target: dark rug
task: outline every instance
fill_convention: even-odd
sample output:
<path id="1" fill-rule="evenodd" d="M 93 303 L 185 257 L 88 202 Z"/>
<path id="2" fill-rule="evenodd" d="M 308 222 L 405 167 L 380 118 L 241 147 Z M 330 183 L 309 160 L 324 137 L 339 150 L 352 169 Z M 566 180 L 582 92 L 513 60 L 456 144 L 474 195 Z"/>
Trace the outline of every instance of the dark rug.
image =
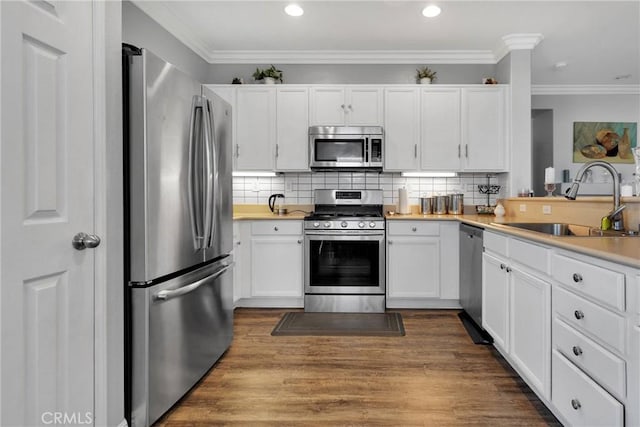
<path id="1" fill-rule="evenodd" d="M 333 313 L 311 312 L 286 312 L 272 332 L 272 336 L 404 336 L 405 333 L 401 313 Z"/>
<path id="2" fill-rule="evenodd" d="M 493 343 L 492 337 L 485 331 L 478 326 L 475 322 L 465 311 L 461 311 L 458 315 L 469 336 L 475 344 L 484 345 L 489 345 Z"/>

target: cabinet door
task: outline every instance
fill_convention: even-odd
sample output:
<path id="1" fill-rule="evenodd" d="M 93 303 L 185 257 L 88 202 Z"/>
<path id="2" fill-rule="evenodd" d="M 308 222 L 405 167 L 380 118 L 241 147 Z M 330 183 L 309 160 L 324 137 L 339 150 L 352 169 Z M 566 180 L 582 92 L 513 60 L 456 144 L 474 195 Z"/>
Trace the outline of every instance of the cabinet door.
<path id="1" fill-rule="evenodd" d="M 454 88 L 430 88 L 421 90 L 421 168 L 428 170 L 436 170 L 456 171 L 460 169 L 460 157 L 462 153 L 460 134 L 460 89 Z"/>
<path id="2" fill-rule="evenodd" d="M 386 171 L 409 171 L 418 169 L 418 147 L 420 139 L 419 90 L 414 88 L 387 88 L 384 93 L 384 115 L 385 149 L 384 166 Z"/>
<path id="3" fill-rule="evenodd" d="M 545 398 L 550 399 L 550 340 L 551 316 L 550 312 L 551 298 L 550 284 L 514 268 L 509 274 L 510 278 L 510 299 L 511 305 L 509 339 L 510 355 L 519 367 L 522 374 L 526 376 L 529 381 Z"/>
<path id="4" fill-rule="evenodd" d="M 440 225 L 440 298 L 456 300 L 460 297 L 460 274 L 459 263 L 465 261 L 460 259 L 459 225 L 457 221 L 442 221 Z"/>
<path id="5" fill-rule="evenodd" d="M 237 170 L 274 170 L 274 148 L 276 136 L 276 95 L 275 88 L 262 87 L 258 88 L 251 88 L 238 88 L 236 98 L 237 109 L 235 113 L 236 117 L 236 143 L 235 150 Z"/>
<path id="6" fill-rule="evenodd" d="M 389 298 L 438 298 L 440 293 L 440 247 L 439 238 L 424 238 L 398 237 L 388 240 L 387 249 L 388 283 L 387 281 L 388 294 Z"/>
<path id="7" fill-rule="evenodd" d="M 305 171 L 309 169 L 308 146 L 308 133 L 309 117 L 308 110 L 309 100 L 307 88 L 277 88 L 277 131 L 276 154 L 276 171 Z"/>
<path id="8" fill-rule="evenodd" d="M 382 90 L 379 88 L 367 87 L 347 88 L 346 95 L 346 124 L 353 126 L 380 126 L 382 123 Z"/>
<path id="9" fill-rule="evenodd" d="M 347 109 L 345 101 L 345 91 L 343 87 L 319 87 L 311 89 L 310 98 L 310 110 L 311 116 L 310 125 L 327 126 L 339 126 L 345 124 L 345 116 Z"/>
<path id="10" fill-rule="evenodd" d="M 508 306 L 509 302 L 508 287 L 508 276 L 506 273 L 506 262 L 492 256 L 484 252 L 483 257 L 483 272 L 482 285 L 483 289 L 482 304 L 482 318 L 483 328 L 493 337 L 495 344 L 507 352 L 508 349 Z"/>
<path id="11" fill-rule="evenodd" d="M 501 171 L 506 169 L 506 114 L 505 89 L 501 87 L 481 87 L 479 88 L 464 88 L 462 94 L 463 149 L 465 170 L 494 171 Z"/>
<path id="12" fill-rule="evenodd" d="M 251 240 L 251 297 L 303 297 L 303 255 L 302 236 L 264 237 L 253 236 Z"/>

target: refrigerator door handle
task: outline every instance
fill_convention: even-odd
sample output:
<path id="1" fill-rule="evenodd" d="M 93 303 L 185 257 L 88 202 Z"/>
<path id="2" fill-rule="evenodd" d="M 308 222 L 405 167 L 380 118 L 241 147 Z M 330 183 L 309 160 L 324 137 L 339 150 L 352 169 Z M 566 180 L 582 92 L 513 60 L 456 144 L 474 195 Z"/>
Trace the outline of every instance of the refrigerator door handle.
<path id="1" fill-rule="evenodd" d="M 167 301 L 185 295 L 194 291 L 203 285 L 217 278 L 226 272 L 234 266 L 236 262 L 232 262 L 227 264 L 221 268 L 211 275 L 206 277 L 191 284 L 174 290 L 164 290 L 159 292 L 153 296 L 153 300 L 158 300 Z"/>
<path id="2" fill-rule="evenodd" d="M 197 137 L 196 120 L 198 114 L 202 115 L 202 109 L 200 96 L 195 95 L 192 100 L 192 104 L 189 135 L 189 150 L 188 173 L 188 200 L 194 248 L 199 249 L 203 248 L 202 223 L 202 214 L 201 210 L 202 200 L 201 192 L 202 184 L 202 180 L 197 165 L 201 164 L 200 155 L 200 145 Z"/>
<path id="3" fill-rule="evenodd" d="M 215 145 L 213 127 L 213 121 L 210 101 L 202 95 L 201 99 L 202 105 L 203 119 L 202 123 L 205 148 L 205 162 L 204 166 L 205 174 L 205 181 L 204 224 L 205 231 L 204 235 L 205 241 L 203 247 L 208 248 L 213 246 L 215 231 L 215 205 L 214 201 L 217 194 L 217 184 L 218 178 L 216 145 Z"/>

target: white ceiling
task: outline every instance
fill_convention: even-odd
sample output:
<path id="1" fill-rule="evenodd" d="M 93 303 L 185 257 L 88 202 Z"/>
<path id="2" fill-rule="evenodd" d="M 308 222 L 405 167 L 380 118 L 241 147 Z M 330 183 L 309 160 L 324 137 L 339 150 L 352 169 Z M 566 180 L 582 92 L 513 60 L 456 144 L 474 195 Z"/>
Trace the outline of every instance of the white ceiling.
<path id="1" fill-rule="evenodd" d="M 541 40 L 533 50 L 532 80 L 534 84 L 567 84 L 636 85 L 640 83 L 640 0 L 626 1 L 464 1 L 452 0 L 420 1 L 382 0 L 339 1 L 307 0 L 296 1 L 305 9 L 304 15 L 296 18 L 287 16 L 283 10 L 289 1 L 153 1 L 133 0 L 136 5 L 210 63 L 398 63 L 427 64 L 462 63 L 496 63 L 508 50 L 502 37 L 515 34 L 542 35 Z M 437 18 L 427 19 L 421 15 L 421 10 L 429 3 L 439 4 L 443 13 Z M 554 67 L 559 62 L 566 62 L 566 68 Z"/>

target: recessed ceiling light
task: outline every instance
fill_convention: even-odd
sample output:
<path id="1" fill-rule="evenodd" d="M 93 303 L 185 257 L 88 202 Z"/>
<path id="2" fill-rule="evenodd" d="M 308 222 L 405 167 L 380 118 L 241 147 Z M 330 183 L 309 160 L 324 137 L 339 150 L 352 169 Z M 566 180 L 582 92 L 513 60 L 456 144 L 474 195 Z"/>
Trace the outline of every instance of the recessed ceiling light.
<path id="1" fill-rule="evenodd" d="M 284 8 L 285 12 L 286 13 L 291 16 L 297 17 L 303 15 L 304 11 L 299 5 L 295 4 L 290 4 Z"/>
<path id="2" fill-rule="evenodd" d="M 434 17 L 438 16 L 441 12 L 441 10 L 438 6 L 434 5 L 430 5 L 426 7 L 425 7 L 422 12 L 423 16 L 431 18 Z"/>

